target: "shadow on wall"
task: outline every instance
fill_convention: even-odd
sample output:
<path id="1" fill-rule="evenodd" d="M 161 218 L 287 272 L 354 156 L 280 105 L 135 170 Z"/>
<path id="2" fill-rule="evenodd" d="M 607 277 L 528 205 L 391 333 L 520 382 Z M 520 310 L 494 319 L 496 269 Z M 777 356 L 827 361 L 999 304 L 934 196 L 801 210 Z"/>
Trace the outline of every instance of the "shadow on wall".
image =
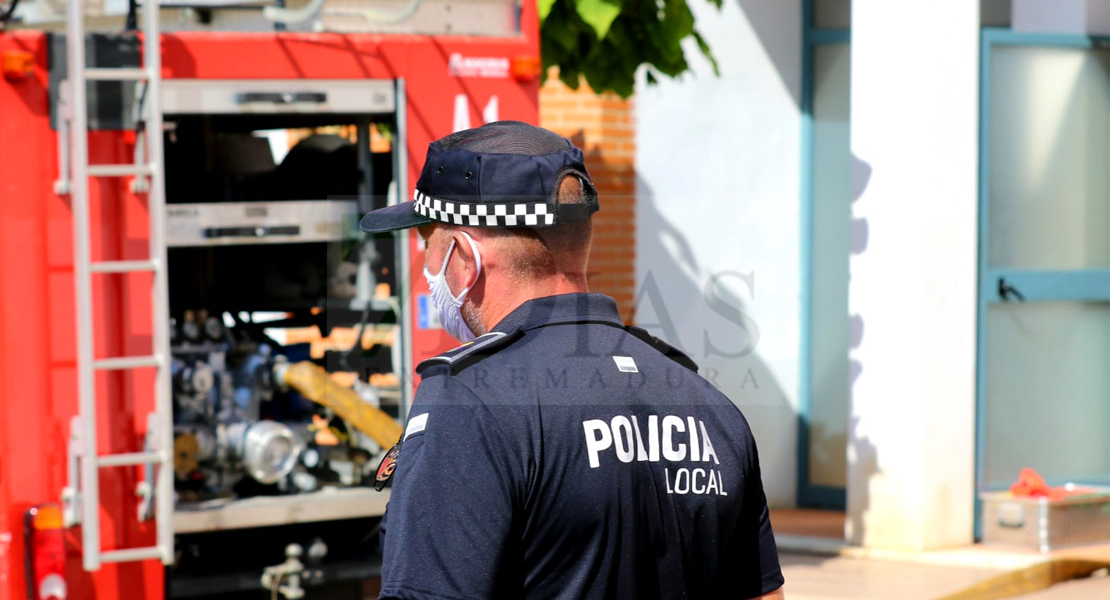
<path id="1" fill-rule="evenodd" d="M 865 323 L 862 314 L 850 314 L 849 319 L 849 400 L 850 404 L 848 430 L 849 439 L 847 448 L 849 476 L 847 507 L 848 511 L 845 535 L 849 544 L 862 545 L 866 537 L 866 528 L 864 517 L 870 506 L 870 482 L 880 471 L 876 446 L 859 431 L 860 418 L 850 407 L 854 404 L 856 384 L 863 373 L 864 366 L 856 351 L 863 346 Z M 856 216 L 854 206 L 862 196 L 870 181 L 872 170 L 871 165 L 853 154 L 851 158 L 852 203 L 853 207 L 850 223 L 851 233 L 851 253 L 854 257 L 867 251 L 869 239 L 869 225 L 867 219 Z"/>
<path id="2" fill-rule="evenodd" d="M 701 375 L 711 382 L 741 408 L 751 426 L 757 441 L 762 439 L 760 458 L 764 486 L 768 491 L 768 502 L 774 504 L 793 504 L 793 492 L 773 494 L 773 490 L 793 489 L 794 457 L 774 451 L 773 437 L 783 428 L 792 428 L 797 416 L 787 401 L 784 391 L 768 366 L 756 351 L 761 334 L 758 324 L 745 307 L 740 294 L 755 298 L 757 273 L 734 270 L 711 272 L 702 264 L 685 234 L 666 219 L 657 208 L 658 201 L 647 182 L 637 177 L 637 182 L 638 263 L 647 267 L 638 277 L 633 313 L 624 317 L 685 352 L 699 364 Z M 785 487 L 780 482 L 785 480 L 791 483 Z"/>
<path id="3" fill-rule="evenodd" d="M 797 76 L 801 69 L 803 43 L 800 37 L 802 19 L 801 10 L 801 1 L 787 2 L 780 0 L 736 0 L 741 11 L 750 24 L 766 53 L 774 65 L 785 88 L 791 96 L 796 106 L 801 106 L 801 78 Z M 797 35 L 780 35 L 784 31 L 799 31 Z"/>

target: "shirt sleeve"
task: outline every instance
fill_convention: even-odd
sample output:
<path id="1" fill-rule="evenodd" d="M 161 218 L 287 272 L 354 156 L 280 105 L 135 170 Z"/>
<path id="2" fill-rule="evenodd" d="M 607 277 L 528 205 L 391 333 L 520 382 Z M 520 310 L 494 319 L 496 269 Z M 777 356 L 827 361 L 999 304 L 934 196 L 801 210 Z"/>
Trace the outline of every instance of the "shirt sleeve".
<path id="1" fill-rule="evenodd" d="M 753 438 L 750 447 L 750 460 L 745 478 L 745 484 L 743 504 L 734 542 L 740 551 L 741 558 L 738 562 L 741 572 L 739 580 L 743 591 L 738 597 L 743 599 L 756 598 L 774 591 L 783 586 L 784 582 L 762 482 L 758 454 Z"/>
<path id="2" fill-rule="evenodd" d="M 486 405 L 451 375 L 426 376 L 419 389 L 400 448 L 387 515 L 389 524 L 388 535 L 383 537 L 382 598 L 415 599 L 486 599 L 498 597 L 507 567 L 513 564 L 511 543 L 514 511 L 520 496 L 520 451 L 506 440 L 504 419 L 511 418 L 506 407 Z"/>

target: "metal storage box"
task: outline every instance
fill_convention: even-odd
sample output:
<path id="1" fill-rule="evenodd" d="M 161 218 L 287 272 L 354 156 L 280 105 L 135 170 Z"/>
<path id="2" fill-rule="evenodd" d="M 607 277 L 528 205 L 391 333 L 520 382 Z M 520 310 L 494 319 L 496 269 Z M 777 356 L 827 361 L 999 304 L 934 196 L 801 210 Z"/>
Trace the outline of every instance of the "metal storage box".
<path id="1" fill-rule="evenodd" d="M 983 513 L 983 543 L 1016 545 L 1045 552 L 1063 547 L 1103 543 L 1110 543 L 1110 488 L 1082 487 L 1093 492 L 1055 500 L 1044 498 L 1015 497 L 1009 491 L 981 493 Z"/>

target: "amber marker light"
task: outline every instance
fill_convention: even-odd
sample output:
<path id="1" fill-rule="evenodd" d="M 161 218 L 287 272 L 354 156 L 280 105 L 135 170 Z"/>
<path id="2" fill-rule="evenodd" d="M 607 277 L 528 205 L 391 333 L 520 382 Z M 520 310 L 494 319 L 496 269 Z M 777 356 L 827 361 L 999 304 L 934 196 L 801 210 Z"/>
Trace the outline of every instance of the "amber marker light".
<path id="1" fill-rule="evenodd" d="M 65 576 L 65 566 L 66 562 L 64 538 L 64 523 L 61 508 L 56 504 L 42 504 L 31 508 L 25 513 L 25 523 L 28 587 L 33 600 L 66 600 L 68 596 L 68 588 Z"/>
<path id="2" fill-rule="evenodd" d="M 542 65 L 539 56 L 522 55 L 511 58 L 511 73 L 514 79 L 518 81 L 524 82 L 536 80 L 540 75 L 542 71 Z"/>
<path id="3" fill-rule="evenodd" d="M 0 56 L 0 69 L 3 72 L 4 78 L 10 81 L 18 81 L 30 77 L 33 71 L 34 63 L 34 55 L 29 52 L 20 50 L 9 50 L 3 52 Z"/>

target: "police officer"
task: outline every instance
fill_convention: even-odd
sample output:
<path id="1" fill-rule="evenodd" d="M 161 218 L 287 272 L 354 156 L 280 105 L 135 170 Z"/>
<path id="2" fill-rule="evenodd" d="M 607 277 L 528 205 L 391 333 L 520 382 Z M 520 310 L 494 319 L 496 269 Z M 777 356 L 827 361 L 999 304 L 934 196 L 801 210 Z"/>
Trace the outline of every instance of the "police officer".
<path id="1" fill-rule="evenodd" d="M 382 526 L 382 598 L 431 599 L 557 598 L 562 599 L 781 598 L 782 577 L 764 495 L 755 444 L 747 422 L 731 401 L 700 377 L 691 359 L 638 328 L 624 327 L 612 298 L 587 292 L 587 262 L 598 199 L 578 148 L 550 131 L 517 122 L 496 122 L 448 136 L 430 145 L 413 201 L 371 212 L 361 221 L 362 230 L 377 233 L 415 226 L 426 244 L 424 271 L 441 324 L 464 345 L 418 365 L 422 379 L 392 466 L 384 463 L 379 478 L 394 474 L 392 496 Z"/>

